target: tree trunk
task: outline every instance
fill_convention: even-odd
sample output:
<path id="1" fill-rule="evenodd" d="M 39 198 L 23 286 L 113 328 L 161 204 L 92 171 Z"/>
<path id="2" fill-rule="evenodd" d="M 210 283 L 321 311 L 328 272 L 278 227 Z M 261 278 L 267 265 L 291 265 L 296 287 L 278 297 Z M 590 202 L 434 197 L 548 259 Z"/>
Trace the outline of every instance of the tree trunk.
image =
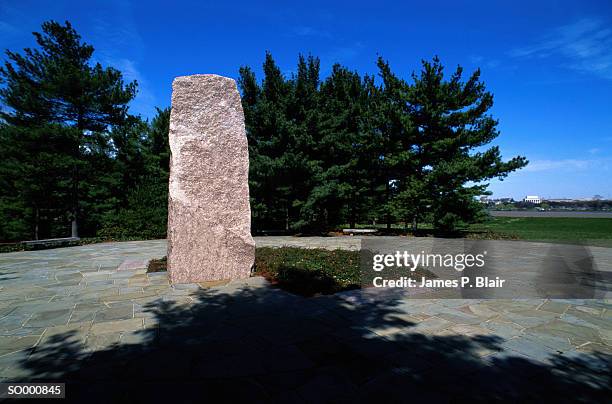
<path id="1" fill-rule="evenodd" d="M 387 230 L 391 230 L 391 218 L 389 210 L 390 190 L 389 184 L 389 180 L 387 178 L 386 183 L 386 226 Z"/>
<path id="2" fill-rule="evenodd" d="M 412 231 L 415 235 L 416 234 L 418 226 L 417 215 L 415 214 L 412 219 Z"/>
<path id="3" fill-rule="evenodd" d="M 79 211 L 78 190 L 79 189 L 78 184 L 79 179 L 78 166 L 76 163 L 73 169 L 72 200 L 71 223 L 71 237 L 78 237 L 78 215 Z"/>
<path id="4" fill-rule="evenodd" d="M 35 240 L 39 240 L 39 216 L 40 218 L 39 208 L 37 207 L 35 207 L 35 221 L 34 238 Z"/>
<path id="5" fill-rule="evenodd" d="M 84 112 L 80 109 L 77 121 L 78 139 L 76 147 L 76 153 L 75 158 L 77 158 L 79 162 L 74 164 L 73 171 L 72 207 L 71 236 L 74 238 L 79 237 L 78 232 L 79 199 L 79 167 L 80 157 L 81 157 L 80 148 L 81 139 L 84 134 Z"/>
<path id="6" fill-rule="evenodd" d="M 289 213 L 288 206 L 289 205 L 285 204 L 285 230 L 288 231 L 289 229 Z"/>
<path id="7" fill-rule="evenodd" d="M 78 223 L 76 217 L 76 213 L 77 212 L 73 213 L 75 215 L 71 223 L 71 237 L 76 238 L 78 238 Z"/>
<path id="8" fill-rule="evenodd" d="M 352 229 L 354 229 L 356 225 L 356 221 L 355 204 L 355 199 L 353 196 L 350 210 L 350 214 L 349 227 Z"/>

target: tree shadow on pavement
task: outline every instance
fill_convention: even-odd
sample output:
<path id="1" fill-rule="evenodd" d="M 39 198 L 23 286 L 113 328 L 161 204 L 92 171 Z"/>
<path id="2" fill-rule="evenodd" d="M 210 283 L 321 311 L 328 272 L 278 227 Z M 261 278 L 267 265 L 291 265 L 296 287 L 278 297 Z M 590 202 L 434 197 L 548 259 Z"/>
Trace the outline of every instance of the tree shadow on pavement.
<path id="1" fill-rule="evenodd" d="M 535 362 L 520 354 L 503 351 L 500 336 L 429 335 L 413 331 L 415 324 L 405 320 L 405 313 L 399 309 L 400 301 L 394 300 L 350 304 L 334 295 L 307 299 L 269 287 L 245 288 L 233 291 L 199 290 L 191 295 L 197 302 L 190 305 L 158 300 L 146 305 L 146 315 L 160 325 L 124 334 L 121 341 L 94 352 L 72 332 L 51 336 L 20 365 L 31 375 L 30 380 L 67 382 L 67 400 L 77 402 L 131 403 L 148 402 L 353 402 L 480 402 L 511 401 L 603 402 L 611 398 L 610 355 L 601 353 L 550 356 L 546 362 Z M 89 338 L 105 338 L 102 334 Z"/>

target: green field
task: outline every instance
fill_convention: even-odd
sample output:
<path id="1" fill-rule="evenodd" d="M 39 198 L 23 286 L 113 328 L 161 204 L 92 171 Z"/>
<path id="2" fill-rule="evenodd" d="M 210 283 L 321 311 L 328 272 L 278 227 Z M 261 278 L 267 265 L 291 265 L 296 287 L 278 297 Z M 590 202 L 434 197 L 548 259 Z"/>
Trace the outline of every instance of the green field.
<path id="1" fill-rule="evenodd" d="M 502 239 L 574 243 L 598 246 L 612 247 L 612 218 L 548 217 L 491 217 L 487 222 L 472 225 L 457 234 L 467 238 L 480 239 Z M 390 230 L 386 230 L 384 223 L 376 226 L 363 224 L 355 227 L 362 228 L 377 228 L 382 234 L 387 233 L 402 235 L 412 235 L 411 231 L 402 224 L 393 224 Z M 449 237 L 434 232 L 431 223 L 419 223 L 419 234 L 425 236 Z"/>
<path id="2" fill-rule="evenodd" d="M 489 238 L 503 238 L 538 241 L 552 241 L 568 243 L 575 242 L 593 245 L 612 246 L 612 219 L 604 218 L 542 218 L 526 217 L 522 218 L 496 217 L 484 223 L 471 226 L 467 236 Z"/>

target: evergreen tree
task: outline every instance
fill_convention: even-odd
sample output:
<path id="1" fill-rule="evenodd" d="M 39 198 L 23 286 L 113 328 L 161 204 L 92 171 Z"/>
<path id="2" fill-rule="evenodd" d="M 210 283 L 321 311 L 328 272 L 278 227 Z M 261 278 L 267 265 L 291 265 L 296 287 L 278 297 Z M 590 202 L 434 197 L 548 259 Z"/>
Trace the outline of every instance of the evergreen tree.
<path id="1" fill-rule="evenodd" d="M 238 85 L 241 91 L 241 97 L 245 120 L 245 124 L 248 142 L 249 154 L 249 184 L 252 226 L 254 230 L 265 222 L 268 214 L 267 204 L 262 198 L 264 194 L 264 186 L 267 170 L 268 162 L 263 153 L 259 152 L 260 145 L 261 125 L 258 110 L 261 100 L 261 96 L 262 90 L 257 81 L 254 73 L 251 68 L 244 66 L 239 69 Z"/>
<path id="2" fill-rule="evenodd" d="M 312 143 L 313 157 L 319 160 L 318 166 L 320 170 L 315 178 L 315 184 L 310 191 L 306 206 L 312 213 L 319 212 L 320 218 L 312 223 L 320 228 L 333 227 L 347 221 L 353 228 L 359 218 L 366 218 L 371 199 L 372 182 L 370 173 L 375 167 L 376 155 L 372 153 L 372 133 L 368 119 L 368 82 L 372 78 L 366 77 L 363 82 L 359 74 L 338 65 L 334 65 L 331 74 L 321 86 L 319 97 L 320 101 L 319 114 L 321 121 L 318 130 L 318 139 Z"/>
<path id="3" fill-rule="evenodd" d="M 289 146 L 284 157 L 290 162 L 288 176 L 293 180 L 289 188 L 291 201 L 291 214 L 287 216 L 292 225 L 285 227 L 301 231 L 309 231 L 319 227 L 326 216 L 324 210 L 313 209 L 310 197 L 322 170 L 319 151 L 317 146 L 322 138 L 320 124 L 322 118 L 319 89 L 320 85 L 320 63 L 319 59 L 309 55 L 308 58 L 298 55 L 297 72 L 290 82 L 294 89 L 288 111 L 288 119 L 292 123 L 288 139 Z"/>
<path id="4" fill-rule="evenodd" d="M 112 142 L 115 171 L 121 176 L 117 182 L 121 187 L 120 191 L 124 198 L 120 199 L 123 207 L 127 202 L 127 196 L 124 191 L 133 189 L 139 183 L 146 174 L 147 145 L 148 141 L 147 132 L 149 128 L 147 123 L 136 117 L 130 117 L 127 122 L 123 125 L 115 127 L 110 134 Z"/>
<path id="5" fill-rule="evenodd" d="M 101 228 L 97 235 L 110 239 L 140 238 L 145 239 L 166 237 L 169 166 L 169 128 L 170 108 L 158 109 L 157 114 L 150 123 L 130 116 L 129 123 L 118 128 L 112 132 L 114 162 L 115 167 L 112 171 L 116 176 L 114 192 L 114 204 L 100 218 Z"/>
<path id="6" fill-rule="evenodd" d="M 412 212 L 418 211 L 419 198 L 412 199 L 411 203 L 401 204 L 398 210 L 398 202 L 407 199 L 409 190 L 408 184 L 415 171 L 411 168 L 414 145 L 412 124 L 407 97 L 408 86 L 405 81 L 395 76 L 392 72 L 388 63 L 379 57 L 377 64 L 382 82 L 382 86 L 376 90 L 372 107 L 375 118 L 377 149 L 379 153 L 379 169 L 377 173 L 377 187 L 379 203 L 379 213 L 386 223 L 389 230 L 393 221 L 405 219 Z"/>
<path id="7" fill-rule="evenodd" d="M 424 213 L 429 213 L 435 228 L 445 231 L 452 231 L 462 224 L 476 221 L 482 213 L 482 205 L 475 200 L 475 196 L 487 194 L 487 181 L 493 178 L 502 179 L 512 172 L 526 165 L 528 161 L 520 155 L 504 162 L 497 146 L 484 148 L 500 134 L 497 128 L 498 121 L 487 113 L 493 104 L 493 95 L 485 90 L 485 85 L 480 80 L 480 70 L 475 71 L 464 83 L 462 76 L 463 70 L 459 66 L 446 81 L 440 60 L 436 57 L 431 62 L 423 61 L 420 75 L 413 74 L 413 84 L 406 86 L 402 83 L 397 98 L 402 109 L 407 109 L 406 120 L 401 126 L 403 130 L 401 148 L 398 158 L 400 171 L 397 179 L 400 185 L 399 204 L 405 216 L 412 215 L 415 226 Z"/>
<path id="8" fill-rule="evenodd" d="M 9 108 L 0 115 L 8 125 L 24 128 L 32 128 L 31 135 L 38 133 L 48 125 L 59 125 L 65 129 L 65 137 L 71 140 L 71 148 L 62 152 L 62 158 L 70 167 L 70 182 L 68 186 L 70 219 L 72 223 L 72 236 L 78 236 L 78 220 L 82 216 L 81 201 L 91 190 L 82 188 L 85 177 L 94 178 L 90 174 L 90 163 L 100 161 L 108 147 L 108 129 L 112 126 L 122 124 L 126 118 L 128 102 L 135 97 L 136 83 L 124 83 L 121 72 L 113 68 L 104 68 L 98 63 L 93 66 L 90 62 L 94 50 L 92 46 L 81 41 L 81 37 L 67 21 L 64 26 L 54 21 L 43 23 L 41 33 L 34 33 L 38 45 L 37 49 L 25 48 L 22 54 L 7 51 L 8 60 L 0 70 L 0 76 L 4 85 L 0 90 L 0 99 Z"/>
<path id="9" fill-rule="evenodd" d="M 157 161 L 157 165 L 162 175 L 167 175 L 169 171 L 170 148 L 169 145 L 169 132 L 170 114 L 171 110 L 169 107 L 164 109 L 156 108 L 156 115 L 151 122 L 148 129 L 149 155 Z"/>
<path id="10" fill-rule="evenodd" d="M 61 235 L 64 229 L 57 227 L 53 220 L 64 213 L 61 208 L 67 201 L 66 186 L 69 182 L 70 160 L 61 157 L 71 148 L 71 138 L 66 135 L 66 130 L 58 125 L 49 125 L 38 128 L 25 128 L 5 124 L 0 126 L 0 217 L 0 240 L 14 240 L 55 236 Z"/>
<path id="11" fill-rule="evenodd" d="M 461 82 L 461 68 L 445 82 L 439 60 L 423 63 L 424 71 L 410 84 L 396 76 L 384 59 L 377 60 L 382 84 L 376 85 L 373 77 L 364 77 L 336 64 L 330 76 L 321 83 L 319 77 L 319 62 L 318 58 L 299 56 L 295 76 L 286 80 L 268 52 L 264 65 L 264 78 L 260 86 L 251 68 L 241 67 L 239 83 L 242 92 L 250 154 L 250 182 L 254 228 L 282 228 L 297 231 L 320 231 L 346 223 L 352 227 L 360 222 L 383 219 L 389 228 L 393 222 L 411 223 L 415 232 L 420 221 L 431 221 L 439 230 L 453 230 L 458 226 L 478 219 L 482 209 L 473 196 L 486 194 L 486 180 L 503 177 L 526 164 L 524 157 L 517 157 L 507 162 L 502 162 L 498 147 L 480 150 L 497 136 L 496 121 L 486 114 L 492 104 L 492 96 L 486 92 L 477 72 L 465 82 Z"/>
<path id="12" fill-rule="evenodd" d="M 250 180 L 254 227 L 262 229 L 268 228 L 289 228 L 291 220 L 295 216 L 292 197 L 296 184 L 293 175 L 295 169 L 300 163 L 295 152 L 295 122 L 288 116 L 294 94 L 293 82 L 287 81 L 274 61 L 271 54 L 267 53 L 263 67 L 264 75 L 261 89 L 257 89 L 255 78 L 251 70 L 246 68 L 240 69 L 241 77 L 239 81 L 243 95 L 243 106 L 245 113 L 250 155 Z"/>

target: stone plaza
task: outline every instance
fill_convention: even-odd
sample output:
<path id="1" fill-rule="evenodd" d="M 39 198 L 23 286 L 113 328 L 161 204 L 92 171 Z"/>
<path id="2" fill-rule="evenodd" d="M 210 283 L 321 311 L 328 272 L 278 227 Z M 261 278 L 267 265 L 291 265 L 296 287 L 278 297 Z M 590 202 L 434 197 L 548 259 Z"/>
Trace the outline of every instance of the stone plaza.
<path id="1" fill-rule="evenodd" d="M 611 396 L 612 306 L 609 300 L 485 299 L 413 299 L 400 293 L 380 294 L 370 288 L 305 299 L 278 289 L 259 276 L 240 280 L 170 285 L 166 272 L 145 273 L 148 260 L 166 255 L 166 240 L 98 244 L 58 249 L 0 254 L 0 381 L 67 381 L 67 397 L 95 402 L 145 402 L 148 398 L 178 400 L 196 395 L 203 399 L 221 397 L 226 401 L 361 401 L 380 400 L 402 402 L 419 398 L 445 402 L 513 400 L 604 401 Z M 255 237 L 256 246 L 360 249 L 360 237 Z M 606 274 L 611 273 L 612 249 L 592 247 L 591 251 L 597 267 Z M 522 243 L 521 248 L 530 255 L 538 254 L 539 243 Z"/>

